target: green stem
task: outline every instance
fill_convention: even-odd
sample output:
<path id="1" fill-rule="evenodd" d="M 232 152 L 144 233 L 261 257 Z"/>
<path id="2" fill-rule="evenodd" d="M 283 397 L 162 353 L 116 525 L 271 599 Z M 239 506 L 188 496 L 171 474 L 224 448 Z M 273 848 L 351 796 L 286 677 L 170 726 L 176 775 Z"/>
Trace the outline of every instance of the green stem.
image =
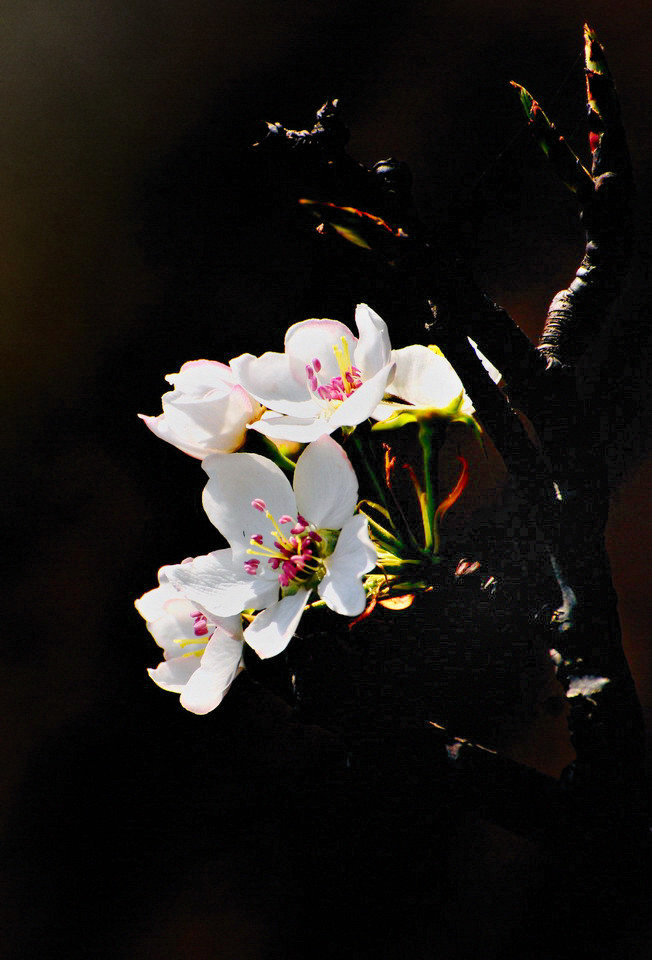
<path id="1" fill-rule="evenodd" d="M 359 507 L 359 513 L 365 516 L 373 532 L 377 536 L 390 551 L 395 551 L 404 547 L 404 543 L 371 517 L 366 511 Z"/>
<path id="2" fill-rule="evenodd" d="M 365 450 L 363 442 L 357 433 L 353 435 L 353 442 L 370 478 L 381 503 L 389 513 L 385 491 L 370 463 Z M 392 520 L 390 514 L 390 522 L 394 525 Z"/>
<path id="3" fill-rule="evenodd" d="M 411 542 L 417 550 L 421 549 L 419 544 L 409 524 L 399 501 L 391 487 L 389 489 L 389 494 L 391 498 L 400 522 L 398 524 L 389 509 L 388 500 L 385 490 L 372 468 L 364 448 L 363 442 L 358 435 L 354 433 L 353 442 L 365 466 L 380 500 L 387 513 L 390 522 L 394 530 L 398 533 L 402 530 L 402 534 L 396 537 L 403 547 L 407 541 Z"/>
<path id="4" fill-rule="evenodd" d="M 438 552 L 434 547 L 435 501 L 433 467 L 433 453 L 432 444 L 433 430 L 431 424 L 422 420 L 419 424 L 419 431 L 418 435 L 422 450 L 423 462 L 424 483 L 426 502 L 425 542 L 426 549 L 433 547 L 433 552 Z"/>

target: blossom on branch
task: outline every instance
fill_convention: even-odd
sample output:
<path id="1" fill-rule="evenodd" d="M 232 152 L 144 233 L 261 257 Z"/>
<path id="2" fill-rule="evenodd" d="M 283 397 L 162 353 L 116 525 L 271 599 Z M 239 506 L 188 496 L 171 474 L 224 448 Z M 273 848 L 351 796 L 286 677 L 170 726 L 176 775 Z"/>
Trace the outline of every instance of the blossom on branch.
<path id="1" fill-rule="evenodd" d="M 263 418 L 249 426 L 271 438 L 308 443 L 343 426 L 355 426 L 368 418 L 382 399 L 393 371 L 393 358 L 386 324 L 367 304 L 358 304 L 355 316 L 359 336 L 355 337 L 347 326 L 332 319 L 312 319 L 293 324 L 286 333 L 284 354 L 268 352 L 259 357 L 247 353 L 231 361 L 231 366 L 244 389 L 269 409 Z"/>
<path id="2" fill-rule="evenodd" d="M 155 434 L 191 456 L 200 459 L 217 452 L 228 453 L 238 449 L 244 444 L 247 425 L 257 420 L 263 412 L 259 403 L 238 384 L 230 367 L 217 361 L 199 360 L 185 363 L 178 373 L 169 375 L 165 378 L 175 388 L 162 396 L 163 413 L 156 417 L 138 415 Z"/>
<path id="3" fill-rule="evenodd" d="M 229 617 L 216 617 L 200 609 L 169 583 L 163 574 L 159 587 L 149 591 L 135 601 L 136 608 L 147 623 L 147 628 L 164 653 L 164 660 L 157 668 L 148 670 L 149 675 L 160 688 L 180 694 L 181 705 L 193 713 L 204 714 L 218 706 L 241 668 L 243 645 L 243 638 L 240 614 Z"/>
<path id="4" fill-rule="evenodd" d="M 308 445 L 297 461 L 293 489 L 283 472 L 271 461 L 256 454 L 213 455 L 203 462 L 209 479 L 204 491 L 204 507 L 211 521 L 227 540 L 230 547 L 182 564 L 162 568 L 161 576 L 212 615 L 226 617 L 245 611 L 257 612 L 244 632 L 244 638 L 263 659 L 280 653 L 289 642 L 314 591 L 334 612 L 351 617 L 359 615 L 366 605 L 362 577 L 376 566 L 377 555 L 368 533 L 366 517 L 355 514 L 358 492 L 357 478 L 343 448 L 327 435 Z"/>
<path id="5" fill-rule="evenodd" d="M 439 348 L 435 346 L 412 345 L 391 352 L 396 368 L 386 392 L 391 396 L 379 404 L 372 414 L 373 419 L 380 421 L 374 429 L 394 428 L 416 420 L 441 419 L 452 421 L 460 420 L 478 428 L 472 416 L 475 411 L 473 404 L 456 372 Z M 469 341 L 491 378 L 497 383 L 502 376 L 481 353 L 474 342 Z"/>

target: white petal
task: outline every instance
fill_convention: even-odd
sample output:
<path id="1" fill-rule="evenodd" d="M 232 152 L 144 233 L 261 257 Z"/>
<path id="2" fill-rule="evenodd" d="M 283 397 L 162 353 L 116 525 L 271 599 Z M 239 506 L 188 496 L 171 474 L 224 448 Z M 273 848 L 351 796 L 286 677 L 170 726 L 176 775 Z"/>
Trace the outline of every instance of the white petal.
<path id="1" fill-rule="evenodd" d="M 422 345 L 413 345 L 391 352 L 396 364 L 395 372 L 388 388 L 388 392 L 418 407 L 430 407 L 441 409 L 449 405 L 464 389 L 461 381 L 451 365 L 445 357 Z"/>
<path id="2" fill-rule="evenodd" d="M 197 611 L 197 605 L 183 598 L 181 594 L 177 592 L 178 600 L 170 600 L 166 605 L 166 613 L 152 622 L 148 622 L 147 626 L 149 631 L 157 643 L 165 652 L 166 656 L 178 656 L 181 651 L 177 641 L 181 639 L 193 639 L 195 622 L 191 617 L 191 613 Z M 184 647 L 183 653 L 192 648 Z"/>
<path id="3" fill-rule="evenodd" d="M 258 421 L 252 424 L 250 428 L 267 436 L 271 439 L 302 443 L 309 443 L 330 432 L 331 428 L 329 421 L 325 418 L 318 417 L 309 419 L 290 416 L 278 416 L 267 414 Z"/>
<path id="4" fill-rule="evenodd" d="M 239 612 L 237 615 L 225 617 L 217 617 L 216 620 L 217 626 L 229 636 L 242 639 L 242 618 Z"/>
<path id="5" fill-rule="evenodd" d="M 299 512 L 318 528 L 341 529 L 354 513 L 358 495 L 358 482 L 352 466 L 342 447 L 329 436 L 325 436 L 307 446 L 297 461 L 294 476 L 294 488 Z"/>
<path id="6" fill-rule="evenodd" d="M 280 469 L 271 460 L 256 454 L 236 453 L 232 454 L 216 454 L 204 460 L 203 467 L 209 478 L 203 494 L 204 507 L 211 521 L 229 542 L 233 550 L 233 558 L 236 563 L 249 559 L 246 554 L 252 536 L 262 533 L 266 545 L 271 547 L 276 538 L 269 520 L 251 504 L 253 500 L 261 499 L 267 504 L 267 509 L 277 520 L 284 514 L 296 517 L 296 501 L 289 481 Z"/>
<path id="7" fill-rule="evenodd" d="M 162 688 L 175 693 L 181 693 L 191 676 L 200 667 L 200 659 L 195 656 L 190 657 L 179 656 L 179 657 L 162 662 L 156 669 L 148 669 L 148 674 L 155 683 Z"/>
<path id="8" fill-rule="evenodd" d="M 299 416 L 310 416 L 315 410 L 315 401 L 310 397 L 305 368 L 298 377 L 294 376 L 289 357 L 284 354 L 269 352 L 257 358 L 251 354 L 245 354 L 230 361 L 231 365 L 238 381 L 246 391 L 266 406 L 277 412 Z"/>
<path id="9" fill-rule="evenodd" d="M 272 657 L 283 651 L 291 640 L 295 632 L 309 598 L 309 591 L 300 588 L 296 594 L 284 597 L 259 614 L 245 630 L 244 635 L 246 641 L 262 659 Z"/>
<path id="10" fill-rule="evenodd" d="M 172 599 L 178 599 L 178 591 L 172 586 L 166 583 L 147 592 L 135 601 L 135 607 L 143 618 L 147 621 L 153 621 L 164 615 L 166 601 Z"/>
<path id="11" fill-rule="evenodd" d="M 391 361 L 391 347 L 387 325 L 378 314 L 365 304 L 359 304 L 356 309 L 355 319 L 359 334 L 359 339 L 354 351 L 354 361 L 361 373 L 364 380 L 369 379 Z"/>
<path id="12" fill-rule="evenodd" d="M 393 370 L 393 363 L 382 368 L 373 377 L 352 393 L 332 415 L 329 422 L 330 432 L 343 425 L 352 426 L 357 425 L 370 417 L 383 397 Z"/>
<path id="13" fill-rule="evenodd" d="M 468 341 L 473 348 L 476 354 L 480 360 L 484 368 L 492 379 L 494 383 L 498 384 L 503 378 L 500 372 L 485 356 L 478 347 L 476 342 L 472 338 L 467 337 Z"/>
<path id="14" fill-rule="evenodd" d="M 185 363 L 179 372 L 165 377 L 176 388 L 162 397 L 163 413 L 157 417 L 140 416 L 148 427 L 158 436 L 190 455 L 201 459 L 209 453 L 218 451 L 229 452 L 241 446 L 244 440 L 246 424 L 261 415 L 260 405 L 240 386 L 236 384 L 232 370 L 224 364 L 203 360 Z"/>
<path id="15" fill-rule="evenodd" d="M 342 336 L 346 339 L 352 357 L 357 340 L 348 327 L 338 321 L 327 319 L 310 319 L 295 324 L 286 332 L 285 347 L 291 366 L 293 377 L 307 383 L 306 366 L 316 358 L 321 362 L 321 370 L 318 375 L 318 382 L 323 384 L 338 376 L 340 372 L 333 347 L 341 348 Z M 300 415 L 297 410 L 295 415 Z"/>
<path id="16" fill-rule="evenodd" d="M 173 445 L 188 455 L 201 460 L 206 454 L 203 445 L 195 442 L 191 442 L 178 435 L 172 427 L 166 414 L 161 414 L 157 417 L 153 417 L 140 414 L 138 415 L 153 433 L 161 439 Z"/>
<path id="17" fill-rule="evenodd" d="M 195 558 L 190 562 L 162 568 L 161 574 L 190 600 L 198 603 L 214 616 L 226 617 L 238 614 L 245 609 L 260 609 L 275 601 L 278 596 L 279 585 L 277 577 L 267 579 L 260 575 L 252 576 L 246 573 L 242 564 L 234 561 L 230 550 L 226 549 Z"/>
<path id="18" fill-rule="evenodd" d="M 359 515 L 350 519 L 343 528 L 333 554 L 326 561 L 327 573 L 319 585 L 318 590 L 319 595 L 333 611 L 339 614 L 350 616 L 356 616 L 363 612 L 367 600 L 361 580 L 362 575 L 375 567 L 377 560 L 376 550 L 369 537 L 366 518 Z"/>
<path id="19" fill-rule="evenodd" d="M 181 694 L 180 702 L 183 707 L 196 714 L 205 714 L 217 707 L 227 692 L 239 670 L 242 657 L 243 642 L 241 638 L 234 638 L 219 628 L 213 634 L 207 645 L 199 667 L 191 676 Z"/>
<path id="20" fill-rule="evenodd" d="M 191 442 L 201 444 L 207 452 L 230 452 L 242 444 L 245 430 L 246 424 L 261 414 L 263 408 L 239 384 L 224 391 L 216 389 L 209 391 L 201 397 L 185 396 L 181 395 L 168 399 L 163 396 L 163 408 L 170 425 L 177 435 Z"/>
<path id="21" fill-rule="evenodd" d="M 231 388 L 235 382 L 232 372 L 228 365 L 216 361 L 202 360 L 185 362 L 178 373 L 168 375 L 165 379 L 174 386 L 176 391 L 190 395 L 202 396 L 210 390 L 217 388 L 225 391 Z"/>

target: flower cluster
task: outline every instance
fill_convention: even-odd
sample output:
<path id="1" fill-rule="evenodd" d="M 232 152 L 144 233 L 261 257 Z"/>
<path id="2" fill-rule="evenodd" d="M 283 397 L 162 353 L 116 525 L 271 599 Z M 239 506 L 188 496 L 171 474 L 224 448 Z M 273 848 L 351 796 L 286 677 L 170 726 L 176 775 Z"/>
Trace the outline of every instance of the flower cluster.
<path id="1" fill-rule="evenodd" d="M 245 642 L 262 658 L 276 656 L 288 646 L 307 607 L 322 604 L 344 617 L 357 618 L 376 603 L 425 585 L 424 568 L 437 562 L 437 523 L 442 507 L 436 510 L 428 474 L 430 426 L 435 420 L 473 422 L 473 407 L 452 367 L 437 348 L 415 345 L 393 351 L 385 322 L 363 303 L 356 308 L 357 335 L 337 320 L 313 319 L 293 324 L 286 333 L 284 353 L 244 354 L 227 364 L 203 359 L 187 363 L 166 378 L 174 388 L 162 397 L 163 412 L 157 417 L 141 417 L 153 433 L 200 461 L 207 477 L 202 500 L 207 516 L 229 546 L 160 569 L 158 586 L 136 601 L 136 607 L 163 653 L 164 661 L 148 673 L 159 686 L 180 694 L 182 706 L 200 715 L 217 707 L 242 666 Z M 422 545 L 394 519 L 377 480 L 381 503 L 359 498 L 359 482 L 349 453 L 373 474 L 359 431 L 369 440 L 380 430 L 397 428 L 418 421 L 424 454 L 424 489 L 414 477 L 423 521 Z M 265 452 L 241 452 L 247 441 Z"/>

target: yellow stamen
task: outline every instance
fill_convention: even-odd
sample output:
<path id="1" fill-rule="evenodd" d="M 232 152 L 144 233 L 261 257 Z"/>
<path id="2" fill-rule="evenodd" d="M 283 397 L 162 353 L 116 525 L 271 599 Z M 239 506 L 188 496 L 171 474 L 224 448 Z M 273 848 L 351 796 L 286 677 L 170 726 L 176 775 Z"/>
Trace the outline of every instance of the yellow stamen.
<path id="1" fill-rule="evenodd" d="M 270 556 L 278 556 L 278 550 L 269 547 L 263 544 L 259 544 L 256 548 L 247 548 L 246 553 L 251 555 Z"/>
<path id="2" fill-rule="evenodd" d="M 278 535 L 279 539 L 283 540 L 283 535 L 276 520 L 268 510 L 266 513 L 266 517 L 272 522 L 274 529 Z"/>
<path id="3" fill-rule="evenodd" d="M 189 645 L 200 645 L 202 649 L 194 651 L 189 651 L 182 654 L 182 658 L 186 658 L 194 656 L 199 657 L 203 656 L 209 637 L 210 636 L 204 637 L 186 638 L 174 639 L 174 643 L 179 645 L 182 648 Z"/>
<path id="4" fill-rule="evenodd" d="M 190 644 L 201 644 L 205 646 L 208 640 L 201 637 L 196 637 L 194 638 L 183 638 L 174 640 L 174 643 L 182 647 L 186 646 Z"/>
<path id="5" fill-rule="evenodd" d="M 333 348 L 337 362 L 345 393 L 348 395 L 353 392 L 353 388 L 347 378 L 347 373 L 351 372 L 352 368 L 349 349 L 349 343 L 345 336 L 341 336 L 340 341 L 342 346 L 333 345 Z"/>
<path id="6" fill-rule="evenodd" d="M 344 366 L 344 371 L 347 372 L 351 369 L 351 364 L 348 341 L 344 335 L 341 338 L 342 347 L 342 351 Z"/>

